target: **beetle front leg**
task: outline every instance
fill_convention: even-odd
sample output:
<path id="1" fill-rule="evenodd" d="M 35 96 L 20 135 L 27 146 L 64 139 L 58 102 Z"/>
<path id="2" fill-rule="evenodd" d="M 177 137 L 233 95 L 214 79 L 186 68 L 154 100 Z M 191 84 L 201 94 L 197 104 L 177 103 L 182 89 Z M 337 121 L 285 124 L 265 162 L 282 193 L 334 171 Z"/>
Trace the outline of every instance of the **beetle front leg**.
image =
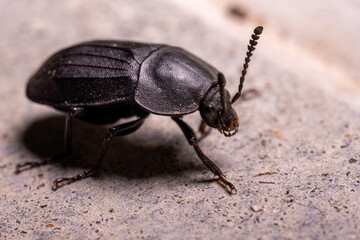
<path id="1" fill-rule="evenodd" d="M 52 162 L 57 159 L 71 154 L 72 152 L 72 120 L 74 117 L 79 115 L 83 113 L 83 108 L 75 107 L 71 107 L 66 117 L 64 138 L 65 152 L 56 154 L 55 156 L 49 157 L 43 159 L 39 162 L 25 162 L 17 164 L 15 168 L 15 173 L 19 174 L 20 173 L 26 170 L 28 170 L 32 168 L 41 166 L 46 165 L 51 162 Z"/>
<path id="2" fill-rule="evenodd" d="M 217 176 L 218 176 L 221 183 L 226 186 L 230 189 L 231 193 L 236 193 L 237 191 L 234 185 L 226 180 L 225 176 L 222 172 L 220 168 L 213 163 L 202 151 L 198 145 L 198 140 L 192 128 L 182 120 L 178 117 L 172 117 L 172 118 L 178 125 L 184 134 L 189 144 L 193 146 L 196 153 L 202 162 Z"/>
<path id="3" fill-rule="evenodd" d="M 212 128 L 208 127 L 205 122 L 206 121 L 202 120 L 198 130 L 201 136 L 200 137 L 198 140 L 198 142 L 202 141 L 206 136 L 208 136 L 211 131 Z"/>
<path id="4" fill-rule="evenodd" d="M 105 155 L 109 142 L 112 137 L 123 136 L 131 133 L 135 131 L 140 128 L 144 121 L 147 115 L 134 121 L 122 124 L 109 128 L 108 132 L 105 137 L 99 151 L 98 157 L 98 161 L 96 167 L 85 171 L 75 176 L 68 178 L 62 177 L 54 180 L 52 188 L 54 191 L 61 187 L 91 176 L 93 176 L 97 174 L 102 166 Z"/>

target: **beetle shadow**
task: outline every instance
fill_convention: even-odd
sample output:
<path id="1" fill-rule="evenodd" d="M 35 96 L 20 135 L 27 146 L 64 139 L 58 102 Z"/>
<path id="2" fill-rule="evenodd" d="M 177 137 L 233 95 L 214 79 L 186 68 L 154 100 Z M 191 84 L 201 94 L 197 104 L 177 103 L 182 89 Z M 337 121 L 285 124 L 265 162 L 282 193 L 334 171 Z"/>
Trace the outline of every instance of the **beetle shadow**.
<path id="1" fill-rule="evenodd" d="M 154 132 L 152 139 L 160 139 L 156 141 L 152 140 L 150 141 L 146 140 L 140 135 L 141 129 L 139 132 L 123 137 L 116 137 L 112 138 L 108 147 L 101 172 L 107 174 L 100 174 L 103 176 L 114 174 L 132 178 L 146 178 L 163 174 L 180 174 L 185 171 L 194 170 L 201 171 L 202 168 L 194 164 L 190 161 L 185 161 L 177 159 L 178 153 L 176 147 L 177 143 L 184 141 L 183 136 L 175 136 L 171 142 L 161 142 L 161 138 L 159 134 Z M 51 116 L 39 119 L 31 123 L 21 135 L 20 140 L 28 150 L 39 157 L 39 160 L 64 152 L 64 137 L 65 117 L 61 116 Z M 73 154 L 58 159 L 55 163 L 64 168 L 79 168 L 79 173 L 85 169 L 96 166 L 98 150 L 107 132 L 109 126 L 93 125 L 81 121 L 75 120 L 73 123 Z"/>

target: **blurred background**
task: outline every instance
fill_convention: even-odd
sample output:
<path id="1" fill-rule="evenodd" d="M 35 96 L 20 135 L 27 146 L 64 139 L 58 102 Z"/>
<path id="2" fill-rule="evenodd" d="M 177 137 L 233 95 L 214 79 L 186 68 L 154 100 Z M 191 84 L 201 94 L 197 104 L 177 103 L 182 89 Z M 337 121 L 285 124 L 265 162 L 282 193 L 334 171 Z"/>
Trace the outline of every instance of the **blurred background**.
<path id="1" fill-rule="evenodd" d="M 321 0 L 309 1 L 292 1 L 290 5 L 287 1 L 280 0 L 270 3 L 264 0 L 255 0 L 250 2 L 230 0 L 166 1 L 157 0 L 151 1 L 100 1 L 90 0 L 85 3 L 81 1 L 32 1 L 30 5 L 27 1 L 8 1 L 4 0 L 0 2 L 2 26 L 1 30 L 1 75 L 8 71 L 21 77 L 15 78 L 23 81 L 49 54 L 63 47 L 83 41 L 94 39 L 124 39 L 138 41 L 167 43 L 189 49 L 204 58 L 210 56 L 209 49 L 218 49 L 218 51 L 228 51 L 221 46 L 208 46 L 208 44 L 220 44 L 225 37 L 231 41 L 228 36 L 222 36 L 218 29 L 244 41 L 249 37 L 249 33 L 253 27 L 260 24 L 266 27 L 266 40 L 263 44 L 263 54 L 275 62 L 303 74 L 312 75 L 306 68 L 300 68 L 306 65 L 316 65 L 319 70 L 330 76 L 319 79 L 308 79 L 319 86 L 329 90 L 348 100 L 359 104 L 360 48 L 359 19 L 360 5 L 359 1 L 349 0 L 340 1 L 330 0 L 324 4 Z M 22 64 L 30 60 L 33 64 L 27 70 Z M 1 78 L 1 84 L 7 84 L 6 78 Z M 235 47 L 244 48 L 243 41 Z M 211 59 L 212 63 L 217 64 L 216 59 Z M 174 12 L 180 15 L 174 18 Z M 214 34 L 209 34 L 209 28 Z"/>

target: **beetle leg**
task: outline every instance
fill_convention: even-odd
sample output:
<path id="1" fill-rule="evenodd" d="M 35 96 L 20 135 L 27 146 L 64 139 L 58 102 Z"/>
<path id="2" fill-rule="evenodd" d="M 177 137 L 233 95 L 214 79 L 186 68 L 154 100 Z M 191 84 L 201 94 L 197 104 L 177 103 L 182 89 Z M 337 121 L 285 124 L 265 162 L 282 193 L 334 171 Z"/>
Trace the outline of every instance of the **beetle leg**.
<path id="1" fill-rule="evenodd" d="M 79 107 L 71 107 L 69 111 L 66 118 L 65 129 L 64 141 L 65 147 L 65 155 L 69 155 L 71 154 L 73 149 L 72 146 L 73 146 L 72 139 L 72 118 L 81 114 L 84 112 L 84 109 Z"/>
<path id="2" fill-rule="evenodd" d="M 226 186 L 230 189 L 231 193 L 236 193 L 237 191 L 234 185 L 226 180 L 225 176 L 222 172 L 220 168 L 213 163 L 202 151 L 198 145 L 198 140 L 196 137 L 195 133 L 191 127 L 178 117 L 172 117 L 172 118 L 178 125 L 184 134 L 189 144 L 194 147 L 194 149 L 196 153 L 200 159 L 216 176 L 218 176 L 221 183 Z"/>
<path id="3" fill-rule="evenodd" d="M 109 142 L 112 137 L 123 136 L 131 133 L 135 131 L 140 128 L 144 121 L 147 115 L 141 117 L 137 120 L 122 124 L 109 128 L 108 132 L 105 137 L 99 151 L 98 157 L 98 161 L 96 167 L 85 171 L 73 177 L 66 178 L 64 177 L 58 178 L 53 181 L 52 190 L 56 190 L 62 186 L 70 184 L 74 182 L 97 174 L 102 166 L 105 155 Z"/>
<path id="4" fill-rule="evenodd" d="M 254 88 L 249 89 L 244 91 L 243 92 L 240 98 L 244 101 L 253 100 L 251 99 L 256 98 L 261 95 L 260 94 L 258 90 Z"/>
<path id="5" fill-rule="evenodd" d="M 198 142 L 199 142 L 207 136 L 211 132 L 211 128 L 209 126 L 207 129 L 207 126 L 204 120 L 203 119 L 199 127 L 199 128 L 198 132 L 199 131 L 201 136 L 200 137 L 198 140 Z"/>
<path id="6" fill-rule="evenodd" d="M 64 139 L 65 151 L 66 152 L 57 154 L 54 156 L 45 158 L 39 162 L 25 162 L 17 164 L 15 168 L 15 173 L 19 174 L 20 173 L 26 170 L 28 170 L 32 168 L 42 166 L 52 162 L 57 159 L 71 154 L 72 152 L 72 118 L 82 113 L 83 112 L 83 108 L 75 107 L 71 107 L 66 117 Z"/>

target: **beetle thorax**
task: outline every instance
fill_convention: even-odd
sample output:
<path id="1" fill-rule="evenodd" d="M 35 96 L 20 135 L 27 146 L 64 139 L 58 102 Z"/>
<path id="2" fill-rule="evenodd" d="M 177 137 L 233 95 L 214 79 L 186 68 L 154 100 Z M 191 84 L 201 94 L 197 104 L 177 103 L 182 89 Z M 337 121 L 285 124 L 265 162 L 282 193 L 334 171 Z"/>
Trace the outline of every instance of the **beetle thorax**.
<path id="1" fill-rule="evenodd" d="M 225 99 L 226 103 L 226 110 L 224 111 L 221 101 L 220 93 L 218 85 L 216 85 L 210 89 L 205 96 L 200 106 L 199 110 L 202 117 L 206 124 L 211 127 L 216 128 L 222 133 L 226 136 L 231 136 L 235 134 L 238 130 L 238 119 L 237 115 L 235 111 L 232 107 L 230 101 L 230 94 L 226 89 L 226 95 Z"/>

